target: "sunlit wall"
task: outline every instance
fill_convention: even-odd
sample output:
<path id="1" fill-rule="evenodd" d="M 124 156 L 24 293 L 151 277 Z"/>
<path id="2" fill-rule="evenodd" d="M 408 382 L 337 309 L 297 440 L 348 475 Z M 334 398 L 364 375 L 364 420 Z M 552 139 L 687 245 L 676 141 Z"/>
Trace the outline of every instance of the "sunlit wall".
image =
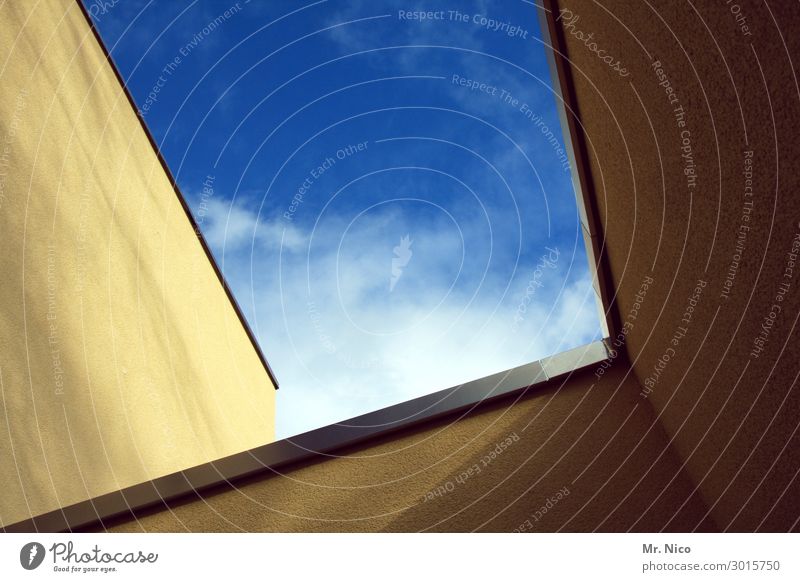
<path id="1" fill-rule="evenodd" d="M 0 241 L 0 307 L 0 523 L 6 524 L 271 441 L 274 434 L 274 387 L 201 245 L 151 145 L 77 3 L 67 0 L 49 0 L 42 2 L 4 2 L 0 7 Z"/>

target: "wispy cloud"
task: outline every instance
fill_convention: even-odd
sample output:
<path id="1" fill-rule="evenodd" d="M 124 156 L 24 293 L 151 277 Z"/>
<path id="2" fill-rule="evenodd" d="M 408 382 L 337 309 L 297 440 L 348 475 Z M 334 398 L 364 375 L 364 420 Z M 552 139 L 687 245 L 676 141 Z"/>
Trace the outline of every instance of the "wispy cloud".
<path id="1" fill-rule="evenodd" d="M 157 135 L 164 130 L 164 153 L 182 176 L 203 175 L 212 166 L 217 176 L 190 205 L 203 213 L 201 227 L 282 385 L 278 397 L 278 435 L 286 436 L 519 365 L 593 340 L 599 329 L 569 177 L 544 132 L 522 113 L 522 103 L 557 127 L 553 95 L 512 63 L 550 77 L 540 44 L 531 35 L 524 38 L 472 21 L 475 14 L 532 30 L 537 28 L 535 7 L 527 3 L 467 1 L 435 9 L 460 11 L 470 18 L 420 22 L 398 18 L 398 11 L 422 9 L 400 0 L 375 1 L 323 2 L 256 33 L 265 23 L 293 9 L 288 3 L 251 3 L 187 58 L 169 87 L 169 94 L 148 119 Z M 143 61 L 139 90 L 149 91 L 164 64 L 217 9 L 200 4 L 165 31 L 162 52 Z M 145 38 L 180 12 L 144 10 L 128 53 L 135 65 Z M 233 44 L 256 34 L 207 78 L 208 66 Z M 341 56 L 370 49 L 411 45 L 434 45 L 438 47 L 383 50 L 331 62 Z M 499 89 L 491 94 L 452 81 L 453 74 Z M 538 266 L 547 246 L 560 250 L 554 265 Z M 352 144 L 365 144 L 356 154 L 338 155 Z M 361 20 L 317 34 L 310 34 L 342 22 Z M 193 100 L 175 116 L 184 94 Z M 126 14 L 120 5 L 107 19 Z M 267 50 L 276 54 L 256 67 Z M 219 93 L 226 99 L 212 108 Z"/>
<path id="2" fill-rule="evenodd" d="M 501 300 L 508 273 L 498 272 L 484 278 L 474 277 L 475 264 L 459 267 L 463 244 L 439 225 L 417 225 L 416 231 L 397 214 L 388 212 L 369 217 L 356 230 L 337 220 L 318 228 L 310 237 L 294 231 L 292 253 L 281 252 L 278 243 L 295 224 L 270 223 L 254 256 L 249 251 L 257 216 L 245 208 L 233 207 L 229 219 L 223 203 L 207 219 L 209 239 L 220 257 L 224 246 L 226 273 L 256 329 L 260 340 L 283 386 L 278 393 L 278 435 L 287 436 L 516 366 L 593 340 L 597 333 L 597 319 L 589 280 L 570 274 L 582 264 L 570 265 L 569 250 L 540 280 L 535 299 L 527 305 L 524 321 L 514 320 L 529 279 L 535 275 L 536 264 L 522 265 L 506 296 Z M 407 234 L 414 243 L 413 260 L 404 268 L 402 281 L 391 292 L 387 282 L 392 274 L 392 260 L 397 242 Z M 464 238 L 485 236 L 468 224 L 461 225 Z M 251 260 L 256 267 L 253 279 L 249 278 Z"/>
<path id="3" fill-rule="evenodd" d="M 243 250 L 247 251 L 252 246 L 258 248 L 277 249 L 282 247 L 284 251 L 295 252 L 303 249 L 307 242 L 307 238 L 298 228 L 281 220 L 279 216 L 273 216 L 262 220 L 251 210 L 252 206 L 245 201 L 233 202 L 220 198 L 213 198 L 207 202 L 208 209 L 204 219 L 204 235 L 211 247 L 221 253 L 223 251 L 236 253 Z"/>

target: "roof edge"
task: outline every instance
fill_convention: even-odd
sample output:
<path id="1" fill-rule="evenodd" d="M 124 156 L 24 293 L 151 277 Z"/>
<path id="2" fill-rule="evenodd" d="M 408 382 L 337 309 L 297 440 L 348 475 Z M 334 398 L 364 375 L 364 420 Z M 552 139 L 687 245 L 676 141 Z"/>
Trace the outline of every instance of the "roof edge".
<path id="1" fill-rule="evenodd" d="M 277 469 L 311 460 L 323 460 L 348 447 L 364 444 L 401 430 L 421 426 L 448 417 L 464 418 L 490 404 L 506 400 L 517 401 L 554 382 L 565 382 L 573 375 L 590 371 L 596 365 L 610 357 L 605 341 L 595 342 L 559 354 L 347 420 L 284 439 L 61 508 L 0 528 L 3 532 L 66 532 L 83 531 L 104 526 L 109 522 L 134 518 L 143 511 L 168 508 L 175 503 L 219 487 L 232 486 L 243 479 L 275 473 Z"/>

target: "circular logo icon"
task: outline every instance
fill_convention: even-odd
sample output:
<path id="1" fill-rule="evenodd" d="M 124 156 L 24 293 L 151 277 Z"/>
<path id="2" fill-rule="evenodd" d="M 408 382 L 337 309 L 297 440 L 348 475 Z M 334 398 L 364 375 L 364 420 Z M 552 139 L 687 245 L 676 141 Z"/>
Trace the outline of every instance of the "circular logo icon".
<path id="1" fill-rule="evenodd" d="M 23 546 L 20 552 L 20 562 L 23 568 L 27 570 L 32 570 L 38 567 L 43 561 L 45 557 L 45 549 L 43 545 L 37 542 L 29 542 Z"/>

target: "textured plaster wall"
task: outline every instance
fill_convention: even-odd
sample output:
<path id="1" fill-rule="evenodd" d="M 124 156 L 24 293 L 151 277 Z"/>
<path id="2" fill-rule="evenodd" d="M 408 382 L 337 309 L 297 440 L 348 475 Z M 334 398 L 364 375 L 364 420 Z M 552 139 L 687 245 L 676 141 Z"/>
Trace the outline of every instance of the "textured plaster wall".
<path id="1" fill-rule="evenodd" d="M 797 347 L 800 306 L 800 268 L 789 253 L 800 251 L 800 202 L 797 165 L 800 104 L 796 60 L 800 54 L 796 29 L 800 13 L 795 2 L 708 2 L 603 2 L 561 1 L 568 54 L 573 66 L 578 105 L 589 143 L 593 181 L 605 238 L 604 252 L 610 264 L 635 375 L 644 388 L 640 403 L 652 405 L 720 529 L 729 531 L 786 530 L 798 527 L 800 488 L 799 392 Z M 592 47 L 620 59 L 628 74 L 625 78 L 600 61 Z M 654 278 L 643 302 L 636 297 L 644 278 Z M 763 323 L 768 330 L 766 343 L 758 346 Z M 639 304 L 637 319 L 627 316 Z"/>
<path id="2" fill-rule="evenodd" d="M 108 528 L 112 531 L 509 531 L 568 531 L 683 530 L 707 509 L 684 473 L 664 433 L 647 405 L 637 400 L 638 385 L 622 366 L 614 366 L 597 382 L 593 369 L 563 382 L 554 382 L 517 401 L 508 401 L 458 419 L 452 419 L 391 436 L 322 461 L 269 474 L 228 489 L 216 491 Z M 714 530 L 712 519 L 706 518 L 703 529 Z M 553 498 L 545 513 L 536 514 Z M 679 512 L 676 507 L 690 500 Z"/>
<path id="3" fill-rule="evenodd" d="M 792 60 L 799 47 L 789 25 L 799 17 L 792 3 L 740 4 L 748 30 L 725 3 L 643 3 L 578 1 L 561 4 L 571 12 L 566 39 L 590 155 L 592 184 L 630 363 L 620 354 L 598 379 L 593 370 L 479 412 L 386 437 L 325 460 L 272 473 L 114 525 L 112 531 L 254 530 L 258 531 L 575 530 L 790 530 L 798 524 L 798 413 L 796 340 L 800 295 L 790 253 L 800 227 L 797 174 L 798 84 Z M 171 259 L 186 251 L 191 232 L 125 101 L 79 15 L 67 2 L 47 5 L 29 33 L 16 37 L 30 7 L 3 5 L 0 45 L 8 58 L 0 77 L 28 79 L 25 84 L 1 84 L 0 121 L 5 136 L 15 126 L 36 139 L 12 142 L 9 160 L 29 170 L 4 177 L 0 221 L 13 251 L 2 255 L 4 309 L 1 321 L 4 430 L 10 425 L 1 484 L 13 502 L 0 507 L 4 517 L 33 501 L 36 513 L 182 466 L 213 459 L 233 450 L 267 442 L 247 427 L 271 427 L 270 393 L 230 312 L 198 308 L 210 300 L 190 301 L 192 286 L 172 295 L 188 279 L 186 262 Z M 77 345 L 64 375 L 78 383 L 56 396 L 47 336 L 47 229 L 33 227 L 44 221 L 61 241 L 54 256 L 65 277 L 57 286 L 58 335 Z M 87 263 L 94 265 L 81 304 L 75 297 L 81 211 L 97 222 Z M 64 193 L 93 192 L 88 212 L 65 202 Z M 254 417 L 234 434 L 226 407 Z M 83 85 L 76 95 L 61 86 L 65 70 Z M 626 77 L 597 58 L 599 50 L 619 61 Z M 176 414 L 191 430 L 152 420 Z M 177 431 L 174 451 L 164 450 L 164 431 Z M 68 46 L 38 62 L 39 54 L 57 42 Z M 203 289 L 222 295 L 209 271 Z M 752 159 L 752 183 L 746 184 L 745 159 Z M 143 371 L 154 368 L 155 396 Z M 222 387 L 209 380 L 223 377 L 230 382 Z"/>
<path id="4" fill-rule="evenodd" d="M 271 441 L 274 433 L 274 390 L 136 117 L 75 1 L 48 0 L 40 2 L 7 2 L 0 4 L 0 241 L 0 304 L 0 525 L 9 523 Z"/>
<path id="5" fill-rule="evenodd" d="M 292 470 L 117 526 L 120 531 L 201 529 L 320 530 L 518 529 L 528 518 L 531 530 L 676 530 L 785 531 L 797 528 L 800 514 L 797 322 L 800 306 L 799 272 L 793 263 L 800 219 L 797 170 L 800 91 L 793 59 L 798 56 L 797 35 L 791 33 L 800 16 L 793 3 L 662 3 L 561 1 L 568 56 L 572 64 L 578 107 L 587 139 L 593 193 L 604 234 L 599 246 L 608 262 L 623 336 L 618 338 L 630 354 L 630 364 L 620 355 L 590 391 L 593 374 L 515 404 L 357 449 L 346 456 Z M 451 482 L 511 431 L 524 436 L 486 470 L 425 503 L 428 492 Z M 566 485 L 571 492 L 537 521 L 531 514 Z"/>

